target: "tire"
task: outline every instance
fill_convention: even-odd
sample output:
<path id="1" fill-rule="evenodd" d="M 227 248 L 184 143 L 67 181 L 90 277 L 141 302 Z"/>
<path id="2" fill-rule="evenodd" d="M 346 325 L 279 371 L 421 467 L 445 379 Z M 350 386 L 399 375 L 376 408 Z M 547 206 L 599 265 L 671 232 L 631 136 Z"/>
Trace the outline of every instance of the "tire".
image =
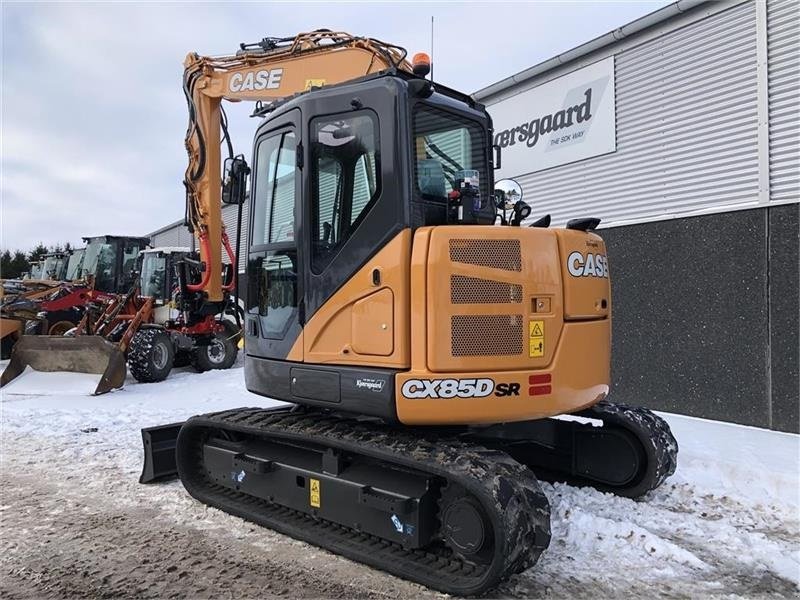
<path id="1" fill-rule="evenodd" d="M 225 327 L 225 333 L 227 336 L 234 344 L 238 348 L 240 342 L 242 338 L 242 330 L 237 326 L 235 322 L 228 319 L 221 320 L 223 326 Z"/>
<path id="2" fill-rule="evenodd" d="M 63 320 L 57 322 L 50 326 L 48 331 L 48 335 L 55 336 L 55 335 L 62 336 L 66 334 L 69 330 L 75 328 L 78 324 L 67 320 Z"/>
<path id="3" fill-rule="evenodd" d="M 180 368 L 190 366 L 192 363 L 192 352 L 180 350 L 176 352 L 173 362 L 173 368 Z"/>
<path id="4" fill-rule="evenodd" d="M 10 334 L 2 338 L 1 342 L 0 353 L 0 359 L 5 360 L 10 359 L 13 348 L 16 341 L 16 336 Z"/>
<path id="5" fill-rule="evenodd" d="M 173 366 L 175 352 L 172 341 L 168 333 L 161 329 L 150 328 L 141 329 L 134 334 L 129 347 L 128 358 L 128 365 L 131 373 L 138 382 L 147 383 L 158 382 L 166 379 Z"/>
<path id="6" fill-rule="evenodd" d="M 197 345 L 193 353 L 192 365 L 198 372 L 202 372 L 217 369 L 228 369 L 235 363 L 239 349 L 233 339 L 231 339 L 231 334 L 226 331 L 216 333 L 209 344 L 205 345 Z"/>

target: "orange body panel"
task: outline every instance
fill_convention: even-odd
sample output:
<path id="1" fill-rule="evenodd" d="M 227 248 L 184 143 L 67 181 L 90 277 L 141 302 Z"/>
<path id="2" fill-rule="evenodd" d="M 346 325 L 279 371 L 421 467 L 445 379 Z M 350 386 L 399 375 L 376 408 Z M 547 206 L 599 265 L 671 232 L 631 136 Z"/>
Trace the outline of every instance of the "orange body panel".
<path id="1" fill-rule="evenodd" d="M 507 422 L 537 419 L 580 410 L 601 400 L 609 393 L 610 355 L 609 348 L 610 320 L 595 321 L 565 324 L 552 364 L 549 368 L 512 371 L 485 371 L 469 373 L 434 373 L 427 371 L 413 371 L 397 375 L 395 384 L 397 413 L 400 421 L 408 425 L 473 424 Z M 403 388 L 409 381 L 458 379 L 462 381 L 467 377 L 475 380 L 486 378 L 494 381 L 494 389 L 487 397 L 449 398 L 405 398 Z M 501 385 L 520 385 L 518 395 L 496 396 Z M 547 385 L 531 385 L 531 377 L 547 377 L 551 378 Z M 550 386 L 550 392 L 542 395 L 531 394 L 531 388 L 541 389 Z"/>
<path id="2" fill-rule="evenodd" d="M 394 296 L 391 288 L 384 288 L 369 295 L 354 303 L 352 309 L 351 330 L 352 348 L 355 353 L 361 355 L 371 355 L 388 356 L 392 354 L 394 343 Z"/>
<path id="3" fill-rule="evenodd" d="M 606 256 L 600 236 L 583 232 L 530 228 L 451 226 L 419 229 L 415 234 L 411 264 L 411 325 L 412 369 L 396 376 L 397 417 L 405 424 L 489 423 L 535 419 L 578 410 L 598 402 L 608 394 L 610 375 L 610 294 L 608 278 L 597 273 L 575 276 L 563 265 L 573 252 Z M 565 318 L 565 298 L 570 296 L 577 311 L 590 312 L 574 322 Z"/>
<path id="4" fill-rule="evenodd" d="M 415 230 L 404 230 L 376 254 L 312 316 L 286 359 L 311 364 L 388 367 L 401 371 L 395 377 L 396 404 L 398 420 L 409 425 L 492 423 L 536 419 L 582 410 L 608 395 L 610 375 L 610 291 L 603 240 L 595 234 L 569 230 L 505 227 L 439 226 Z"/>
<path id="5" fill-rule="evenodd" d="M 303 332 L 286 359 L 307 363 L 389 367 L 403 370 L 410 367 L 409 326 L 410 279 L 408 258 L 411 254 L 411 231 L 407 229 L 401 232 L 377 253 L 318 310 L 305 325 Z M 377 269 L 380 283 L 375 284 L 374 273 Z"/>

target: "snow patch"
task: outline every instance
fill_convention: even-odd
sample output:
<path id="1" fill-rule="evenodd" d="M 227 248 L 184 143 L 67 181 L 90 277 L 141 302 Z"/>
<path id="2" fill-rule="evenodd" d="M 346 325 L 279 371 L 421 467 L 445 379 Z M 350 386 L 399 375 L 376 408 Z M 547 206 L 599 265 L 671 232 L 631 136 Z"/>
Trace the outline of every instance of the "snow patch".
<path id="1" fill-rule="evenodd" d="M 89 394 L 93 393 L 102 377 L 102 374 L 97 374 L 62 372 L 48 372 L 36 371 L 28 365 L 22 373 L 2 388 L 2 395 L 12 395 L 45 396 L 81 394 L 85 393 Z"/>

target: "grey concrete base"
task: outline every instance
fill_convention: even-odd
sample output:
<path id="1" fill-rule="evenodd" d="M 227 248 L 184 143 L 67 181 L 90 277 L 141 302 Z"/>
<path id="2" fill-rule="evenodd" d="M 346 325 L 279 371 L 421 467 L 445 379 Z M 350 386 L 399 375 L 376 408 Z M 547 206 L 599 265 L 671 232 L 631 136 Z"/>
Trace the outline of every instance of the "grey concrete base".
<path id="1" fill-rule="evenodd" d="M 798 406 L 800 352 L 798 338 L 800 264 L 798 258 L 800 222 L 796 204 L 604 229 L 599 231 L 607 242 L 612 285 L 613 328 L 612 399 L 684 414 L 800 433 Z"/>

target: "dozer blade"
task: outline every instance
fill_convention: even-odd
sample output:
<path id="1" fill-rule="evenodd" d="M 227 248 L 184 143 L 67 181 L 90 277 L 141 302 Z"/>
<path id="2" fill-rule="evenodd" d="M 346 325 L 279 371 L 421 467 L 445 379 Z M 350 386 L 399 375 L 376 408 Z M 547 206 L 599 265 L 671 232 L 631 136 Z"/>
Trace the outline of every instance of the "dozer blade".
<path id="1" fill-rule="evenodd" d="M 177 437 L 184 422 L 145 428 L 141 429 L 144 453 L 144 459 L 143 470 L 139 480 L 142 484 L 169 479 L 177 477 L 176 449 Z"/>
<path id="2" fill-rule="evenodd" d="M 99 395 L 123 386 L 127 372 L 124 354 L 116 345 L 99 336 L 78 336 L 74 337 L 52 336 L 29 336 L 25 335 L 20 337 L 13 349 L 10 362 L 0 378 L 1 388 L 24 372 L 27 367 L 39 372 L 72 372 L 102 375 L 92 395 Z"/>

